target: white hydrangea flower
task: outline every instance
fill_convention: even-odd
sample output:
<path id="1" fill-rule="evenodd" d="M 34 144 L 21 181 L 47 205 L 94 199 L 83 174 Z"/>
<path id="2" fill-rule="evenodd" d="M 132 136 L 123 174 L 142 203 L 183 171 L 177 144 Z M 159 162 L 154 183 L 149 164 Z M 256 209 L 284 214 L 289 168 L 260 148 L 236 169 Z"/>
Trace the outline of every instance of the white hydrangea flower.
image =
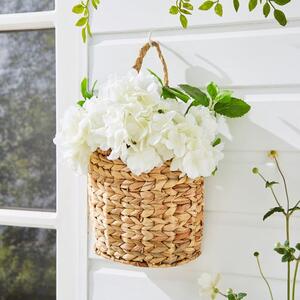
<path id="1" fill-rule="evenodd" d="M 133 70 L 122 77 L 111 77 L 100 89 L 99 96 L 86 101 L 83 107 L 72 108 L 67 113 L 64 119 L 62 129 L 54 141 L 61 146 L 65 156 L 75 167 L 79 171 L 86 171 L 90 154 L 98 148 L 111 151 L 108 159 L 114 159 L 121 158 L 131 171 L 137 175 L 151 171 L 155 167 L 159 167 L 167 160 L 171 160 L 171 169 L 180 171 L 193 179 L 202 176 L 210 176 L 223 156 L 222 151 L 222 144 L 215 147 L 211 146 L 218 133 L 218 121 L 208 108 L 200 106 L 191 108 L 187 111 L 190 103 L 186 103 L 172 99 L 161 99 L 161 88 L 157 80 L 154 76 Z"/>
<path id="2" fill-rule="evenodd" d="M 198 280 L 199 288 L 200 286 L 199 292 L 201 299 L 216 299 L 217 295 L 215 289 L 217 286 L 220 280 L 220 274 L 215 275 L 217 276 L 212 276 L 211 274 L 207 273 L 203 273 Z"/>
<path id="3" fill-rule="evenodd" d="M 79 173 L 87 173 L 88 163 L 89 157 L 91 152 L 97 148 L 91 149 L 88 144 L 87 141 L 90 131 L 90 124 L 85 110 L 79 107 L 73 107 L 68 110 L 64 117 L 62 121 L 62 129 L 60 133 L 58 133 L 54 139 L 54 143 L 62 147 L 63 152 L 63 156 L 66 161 L 72 165 L 75 170 Z"/>

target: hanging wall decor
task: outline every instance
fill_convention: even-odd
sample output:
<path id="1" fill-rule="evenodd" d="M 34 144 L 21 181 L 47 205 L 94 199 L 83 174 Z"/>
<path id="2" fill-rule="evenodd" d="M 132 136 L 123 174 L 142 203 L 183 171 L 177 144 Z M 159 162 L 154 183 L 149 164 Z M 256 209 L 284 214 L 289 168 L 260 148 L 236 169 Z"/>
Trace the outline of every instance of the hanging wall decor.
<path id="1" fill-rule="evenodd" d="M 250 106 L 245 102 L 232 96 L 232 91 L 220 90 L 215 83 L 209 83 L 206 92 L 187 84 L 180 84 L 178 88 L 170 87 L 167 65 L 158 42 L 149 41 L 141 49 L 132 70 L 122 77 L 113 76 L 95 92 L 95 85 L 89 91 L 87 78 L 82 81 L 81 88 L 83 99 L 67 111 L 63 120 L 61 129 L 54 140 L 60 146 L 66 160 L 70 162 L 78 172 L 88 174 L 90 211 L 94 222 L 96 239 L 95 250 L 98 255 L 116 261 L 132 265 L 146 267 L 166 267 L 179 265 L 193 260 L 200 255 L 203 231 L 204 179 L 217 171 L 217 164 L 223 157 L 223 144 L 220 137 L 226 126 L 225 117 L 233 118 L 242 116 L 250 110 Z M 163 68 L 163 80 L 152 71 L 140 72 L 144 57 L 151 47 L 156 49 Z"/>

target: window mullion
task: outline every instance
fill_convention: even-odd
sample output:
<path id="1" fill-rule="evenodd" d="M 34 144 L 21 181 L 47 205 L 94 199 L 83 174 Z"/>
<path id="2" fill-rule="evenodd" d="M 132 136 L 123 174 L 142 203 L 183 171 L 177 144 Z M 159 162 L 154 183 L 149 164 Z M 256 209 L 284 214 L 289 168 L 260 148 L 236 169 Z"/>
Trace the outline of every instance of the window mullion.
<path id="1" fill-rule="evenodd" d="M 23 210 L 4 209 L 0 209 L 0 225 L 15 226 L 30 227 L 39 228 L 56 229 L 56 213 L 54 212 L 35 211 Z"/>
<path id="2" fill-rule="evenodd" d="M 5 31 L 26 30 L 32 30 L 41 29 L 54 28 L 55 11 L 46 11 L 44 12 L 23 13 L 9 14 L 0 14 L 0 31 Z"/>

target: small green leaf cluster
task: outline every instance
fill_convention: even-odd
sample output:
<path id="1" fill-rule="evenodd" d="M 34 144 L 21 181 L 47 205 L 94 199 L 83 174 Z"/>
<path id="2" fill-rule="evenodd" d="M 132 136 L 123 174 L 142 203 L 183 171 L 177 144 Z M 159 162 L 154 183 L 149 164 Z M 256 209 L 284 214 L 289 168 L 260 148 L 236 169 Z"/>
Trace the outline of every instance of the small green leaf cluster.
<path id="1" fill-rule="evenodd" d="M 172 5 L 169 10 L 169 13 L 173 15 L 179 15 L 180 22 L 183 28 L 187 28 L 188 24 L 188 20 L 186 16 L 187 15 L 191 15 L 191 13 L 194 9 L 193 5 L 190 2 L 190 0 L 176 0 L 176 1 L 175 5 Z"/>
<path id="2" fill-rule="evenodd" d="M 259 0 L 261 5 L 264 1 L 263 7 L 263 13 L 266 19 L 270 14 L 271 10 L 273 10 L 273 15 L 274 17 L 280 25 L 284 26 L 287 24 L 287 20 L 285 15 L 283 11 L 277 8 L 276 5 L 283 6 L 289 3 L 292 0 L 267 0 L 265 1 Z M 257 6 L 259 1 L 255 0 L 250 0 L 249 3 L 249 11 L 250 11 L 254 10 Z"/>
<path id="3" fill-rule="evenodd" d="M 291 0 L 248 0 L 248 8 L 251 13 L 257 6 L 262 5 L 263 14 L 266 18 L 270 15 L 271 9 L 273 12 L 274 17 L 280 25 L 284 26 L 288 23 L 284 12 L 277 7 L 283 6 L 291 2 Z M 176 14 L 180 13 L 180 20 L 183 27 L 187 29 L 188 21 L 185 15 L 191 15 L 191 11 L 193 10 L 193 6 L 190 2 L 190 0 L 177 0 L 175 5 L 172 6 L 169 11 L 172 14 Z M 216 15 L 223 17 L 223 6 L 220 0 L 206 0 L 199 6 L 199 10 L 206 11 L 213 9 Z M 240 7 L 240 0 L 233 0 L 233 6 L 236 12 L 238 12 Z M 184 9 L 184 12 L 179 9 L 184 7 L 182 3 L 188 3 L 188 6 L 192 9 Z"/>
<path id="4" fill-rule="evenodd" d="M 246 293 L 235 293 L 232 289 L 228 289 L 227 291 L 227 295 L 226 296 L 228 300 L 240 300 L 244 299 L 247 295 Z"/>
<path id="5" fill-rule="evenodd" d="M 151 74 L 157 78 L 160 83 L 162 87 L 162 98 L 167 99 L 173 99 L 180 100 L 186 103 L 192 99 L 191 103 L 186 112 L 187 113 L 192 106 L 203 106 L 207 107 L 216 114 L 222 115 L 231 118 L 235 118 L 240 117 L 244 115 L 249 111 L 251 107 L 244 100 L 236 98 L 232 96 L 232 91 L 226 90 L 220 90 L 216 83 L 212 82 L 207 85 L 206 91 L 202 91 L 200 88 L 186 84 L 179 84 L 177 88 L 172 87 L 164 85 L 160 77 L 152 71 L 148 69 Z"/>
<path id="6" fill-rule="evenodd" d="M 275 246 L 274 250 L 279 254 L 282 256 L 281 259 L 282 262 L 291 262 L 300 259 L 300 252 L 297 257 L 296 254 L 295 256 L 296 250 L 300 251 L 300 243 L 297 243 L 295 247 L 290 247 L 289 242 L 290 241 L 285 241 L 284 245 L 278 242 Z"/>
<path id="7" fill-rule="evenodd" d="M 211 8 L 215 8 L 214 9 L 215 14 L 221 17 L 223 16 L 223 6 L 220 2 L 219 0 L 215 1 L 208 0 L 204 2 L 199 6 L 199 10 L 205 10 L 203 11 L 210 10 Z"/>
<path id="8" fill-rule="evenodd" d="M 91 30 L 89 22 L 90 17 L 90 13 L 89 8 L 90 0 L 86 0 L 86 2 L 81 1 L 81 2 L 73 7 L 72 10 L 73 13 L 81 15 L 81 16 L 78 20 L 75 25 L 79 27 L 82 27 L 81 31 L 82 35 L 82 39 L 84 43 L 86 42 L 87 38 L 87 36 L 92 36 Z M 100 0 L 91 0 L 92 6 L 96 9 L 97 9 L 99 4 L 100 4 Z"/>
<path id="9" fill-rule="evenodd" d="M 95 88 L 97 81 L 95 81 L 91 90 L 89 90 L 88 79 L 86 78 L 84 78 L 81 83 L 81 92 L 83 99 L 78 101 L 77 104 L 82 107 L 87 100 L 92 98 L 93 97 L 95 92 Z"/>

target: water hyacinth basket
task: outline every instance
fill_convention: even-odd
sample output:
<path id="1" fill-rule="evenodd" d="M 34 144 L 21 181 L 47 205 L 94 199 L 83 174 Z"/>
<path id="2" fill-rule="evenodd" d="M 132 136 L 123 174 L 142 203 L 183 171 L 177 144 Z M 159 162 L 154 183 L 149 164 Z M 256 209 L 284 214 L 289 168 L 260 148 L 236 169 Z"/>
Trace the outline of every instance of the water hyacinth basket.
<path id="1" fill-rule="evenodd" d="M 174 266 L 192 261 L 201 254 L 201 243 L 203 228 L 204 182 L 203 177 L 193 180 L 176 171 L 171 171 L 169 161 L 147 173 L 135 176 L 121 160 L 108 160 L 109 151 L 98 150 L 91 155 L 89 167 L 89 193 L 90 211 L 94 224 L 96 238 L 95 249 L 96 254 L 114 261 L 141 267 L 167 267 Z M 155 47 L 163 66 L 164 72 L 164 82 L 168 85 L 168 76 L 167 67 L 158 43 L 154 41 L 146 44 L 141 50 L 134 67 L 139 73 L 145 55 L 151 47 Z"/>

